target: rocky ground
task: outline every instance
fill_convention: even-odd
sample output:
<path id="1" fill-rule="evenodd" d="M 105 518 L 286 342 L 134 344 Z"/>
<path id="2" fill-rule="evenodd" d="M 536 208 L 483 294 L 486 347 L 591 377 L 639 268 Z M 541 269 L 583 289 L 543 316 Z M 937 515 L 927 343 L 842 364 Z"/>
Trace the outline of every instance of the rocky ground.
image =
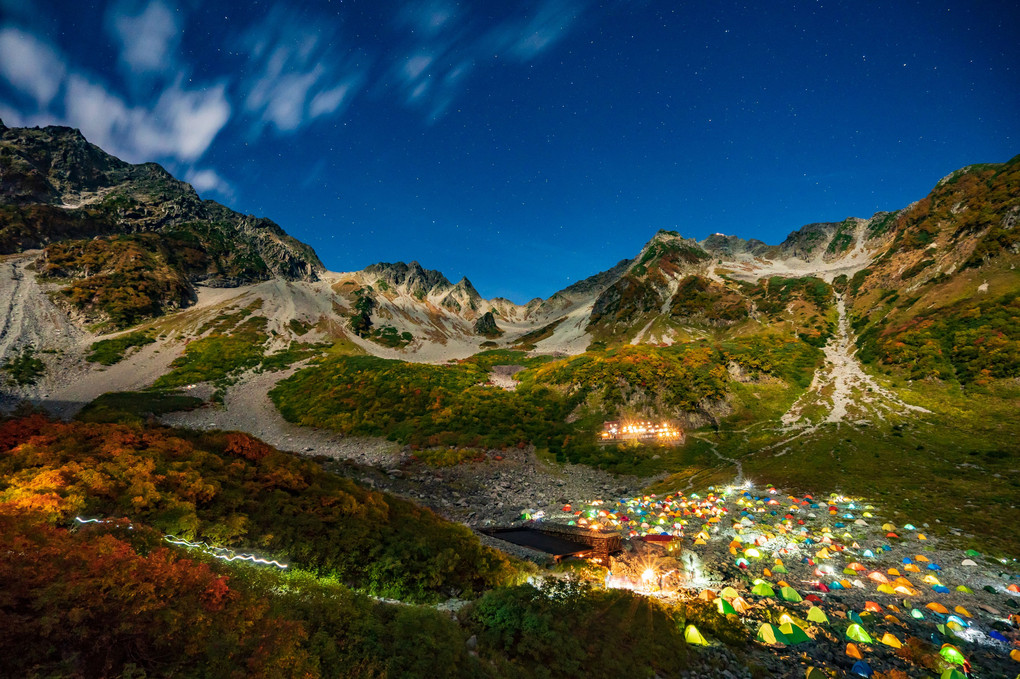
<path id="1" fill-rule="evenodd" d="M 824 669 L 828 676 L 854 676 L 858 660 L 885 677 L 932 677 L 953 666 L 940 651 L 949 643 L 969 662 L 971 677 L 996 678 L 1016 676 L 1020 664 L 1008 654 L 1020 644 L 1020 575 L 1014 561 L 958 550 L 927 534 L 928 526 L 893 526 L 866 499 L 837 496 L 818 499 L 787 496 L 773 488 L 760 489 L 736 487 L 718 493 L 643 497 L 574 503 L 544 517 L 545 522 L 600 524 L 601 530 L 616 530 L 626 537 L 623 551 L 612 559 L 607 585 L 631 589 L 679 603 L 694 597 L 709 599 L 720 596 L 736 606 L 735 596 L 747 607 L 728 617 L 754 640 L 763 624 L 781 625 L 785 619 L 803 629 L 807 639 L 798 643 L 769 643 L 759 640 L 733 654 L 707 632 L 708 646 L 695 648 L 696 662 L 703 667 L 689 676 L 750 676 L 747 667 L 755 665 L 759 676 L 803 678 L 810 666 Z M 871 641 L 850 643 L 847 631 L 856 622 L 869 634 Z M 646 542 L 642 536 L 664 533 L 675 536 L 674 544 Z M 827 621 L 810 621 L 807 614 L 815 606 L 825 614 Z M 768 582 L 772 592 L 752 592 L 756 582 Z M 785 583 L 796 593 L 789 596 L 780 589 Z"/>

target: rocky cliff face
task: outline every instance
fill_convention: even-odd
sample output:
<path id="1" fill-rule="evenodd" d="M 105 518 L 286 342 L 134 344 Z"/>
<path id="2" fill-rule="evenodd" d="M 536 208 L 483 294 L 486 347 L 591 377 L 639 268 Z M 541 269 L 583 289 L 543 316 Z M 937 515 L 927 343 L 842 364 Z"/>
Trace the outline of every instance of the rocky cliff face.
<path id="1" fill-rule="evenodd" d="M 42 128 L 7 128 L 0 126 L 0 254 L 38 248 L 64 240 L 151 232 L 191 240 L 210 255 L 206 271 L 189 271 L 189 279 L 223 285 L 235 285 L 278 277 L 290 280 L 315 280 L 324 267 L 311 248 L 292 238 L 270 220 L 239 214 L 213 201 L 203 201 L 189 184 L 177 180 L 156 163 L 133 165 L 117 159 L 86 140 L 77 129 L 53 126 Z"/>

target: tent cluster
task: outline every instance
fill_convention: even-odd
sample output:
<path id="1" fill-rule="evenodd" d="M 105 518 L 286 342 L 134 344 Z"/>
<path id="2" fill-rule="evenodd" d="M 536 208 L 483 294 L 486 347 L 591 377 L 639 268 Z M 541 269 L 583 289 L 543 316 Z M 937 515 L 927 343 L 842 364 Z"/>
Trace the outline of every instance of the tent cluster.
<path id="1" fill-rule="evenodd" d="M 745 489 L 709 489 L 705 496 L 677 493 L 661 498 L 652 495 L 606 503 L 598 501 L 577 509 L 565 505 L 570 523 L 600 530 L 615 530 L 632 539 L 666 536 L 720 569 L 730 569 L 732 585 L 703 591 L 700 598 L 713 601 L 720 615 L 737 616 L 762 644 L 794 647 L 842 637 L 852 675 L 868 677 L 877 658 L 890 667 L 905 662 L 895 653 L 914 638 L 935 644 L 949 675 L 969 669 L 967 654 L 974 650 L 997 654 L 1003 664 L 1015 663 L 1010 677 L 1020 670 L 1020 652 L 1015 631 L 1020 615 L 1010 620 L 997 608 L 985 602 L 991 594 L 996 605 L 1020 608 L 1020 586 L 1015 582 L 1006 586 L 977 565 L 982 556 L 973 550 L 954 558 L 953 569 L 943 568 L 927 535 L 910 523 L 900 526 L 878 520 L 874 506 L 836 493 L 821 501 L 811 496 L 784 496 L 771 486 L 760 493 Z M 684 632 L 690 644 L 700 645 L 709 643 L 693 625 Z"/>
<path id="2" fill-rule="evenodd" d="M 693 534 L 695 544 L 706 544 L 713 527 L 721 521 L 727 511 L 723 504 L 725 497 L 712 492 L 704 499 L 696 494 L 686 496 L 680 492 L 661 498 L 652 495 L 636 498 L 622 499 L 610 504 L 597 499 L 583 509 L 576 509 L 569 504 L 562 507 L 562 512 L 573 516 L 566 523 L 591 529 L 620 531 L 625 537 L 661 536 L 675 538 L 683 538 Z"/>

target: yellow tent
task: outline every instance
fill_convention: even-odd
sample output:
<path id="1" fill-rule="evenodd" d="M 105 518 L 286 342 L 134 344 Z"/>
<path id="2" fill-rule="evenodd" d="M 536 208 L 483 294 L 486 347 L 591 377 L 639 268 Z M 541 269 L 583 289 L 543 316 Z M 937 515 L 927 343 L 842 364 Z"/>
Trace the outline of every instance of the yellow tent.
<path id="1" fill-rule="evenodd" d="M 961 605 L 957 605 L 954 609 L 956 613 L 968 618 L 973 617 L 968 610 Z"/>
<path id="2" fill-rule="evenodd" d="M 721 590 L 719 596 L 724 599 L 730 600 L 735 598 L 739 596 L 737 590 L 731 586 L 727 586 Z"/>
<path id="3" fill-rule="evenodd" d="M 894 648 L 900 648 L 902 645 L 900 641 L 892 634 L 887 632 L 881 637 L 880 641 L 881 643 Z"/>
<path id="4" fill-rule="evenodd" d="M 945 615 L 949 613 L 948 609 L 940 603 L 936 602 L 932 602 L 926 605 L 927 608 L 937 613 L 943 614 Z"/>
<path id="5" fill-rule="evenodd" d="M 689 624 L 686 628 L 684 634 L 685 641 L 689 644 L 703 646 L 709 645 L 709 643 L 696 627 L 692 624 Z"/>
<path id="6" fill-rule="evenodd" d="M 757 638 L 767 644 L 788 643 L 788 639 L 784 636 L 780 630 L 773 625 L 768 623 L 764 623 L 760 627 L 757 633 Z"/>
<path id="7" fill-rule="evenodd" d="M 907 627 L 907 625 L 900 620 L 896 616 L 891 614 L 886 614 L 883 619 L 887 622 L 898 625 L 902 627 Z"/>
<path id="8" fill-rule="evenodd" d="M 824 611 L 820 608 L 816 606 L 812 606 L 808 611 L 807 615 L 807 619 L 812 622 L 819 623 L 828 623 L 829 621 Z"/>

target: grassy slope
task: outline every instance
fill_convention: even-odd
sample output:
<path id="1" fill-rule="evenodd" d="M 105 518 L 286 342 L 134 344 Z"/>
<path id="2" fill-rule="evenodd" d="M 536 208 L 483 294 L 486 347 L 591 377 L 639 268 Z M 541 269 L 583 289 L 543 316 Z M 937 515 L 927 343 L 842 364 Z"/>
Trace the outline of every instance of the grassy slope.
<path id="1" fill-rule="evenodd" d="M 829 493 L 835 491 L 864 497 L 889 509 L 900 523 L 929 524 L 933 533 L 946 533 L 951 527 L 961 530 L 960 544 L 1017 556 L 1020 537 L 1020 477 L 1020 456 L 1014 443 L 1020 435 L 1020 420 L 1015 409 L 1020 389 L 1014 382 L 1003 381 L 987 390 L 964 392 L 957 386 L 928 382 L 898 387 L 897 392 L 906 401 L 929 409 L 931 414 L 906 418 L 893 416 L 865 427 L 850 424 L 824 425 L 811 434 L 793 439 L 795 432 L 781 432 L 767 423 L 776 420 L 789 403 L 768 387 L 744 391 L 744 407 L 725 421 L 718 431 L 695 431 L 690 444 L 690 458 L 709 462 L 683 470 L 652 489 L 663 491 L 692 482 L 699 487 L 730 482 L 736 475 L 736 464 L 721 458 L 740 461 L 745 476 L 759 483 L 772 483 L 791 492 Z"/>

